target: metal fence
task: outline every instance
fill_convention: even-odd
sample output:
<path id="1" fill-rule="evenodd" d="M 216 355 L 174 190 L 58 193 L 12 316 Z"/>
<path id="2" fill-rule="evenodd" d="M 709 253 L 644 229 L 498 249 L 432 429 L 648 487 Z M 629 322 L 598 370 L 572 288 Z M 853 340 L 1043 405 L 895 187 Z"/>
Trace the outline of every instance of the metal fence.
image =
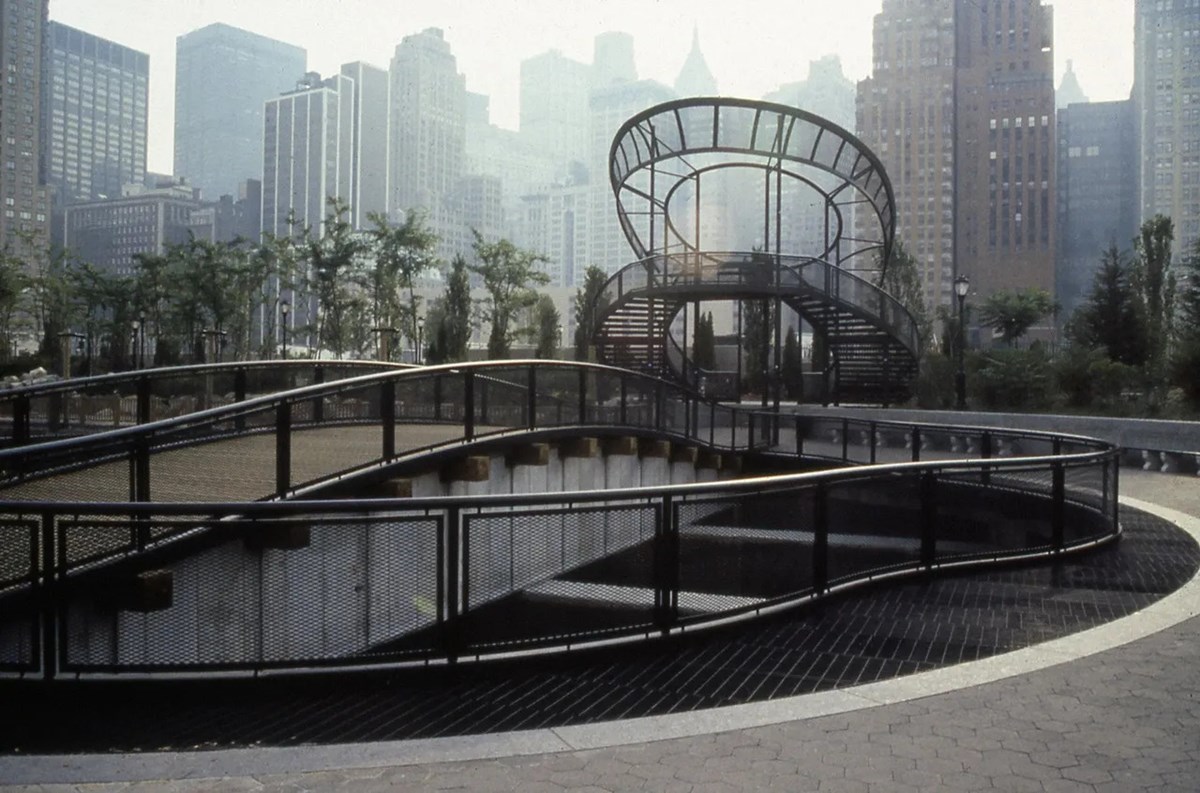
<path id="1" fill-rule="evenodd" d="M 882 576 L 927 574 L 942 567 L 1065 553 L 1117 537 L 1117 452 L 1103 443 L 1069 436 L 762 413 L 714 405 L 659 379 L 598 365 L 527 361 L 434 367 L 326 383 L 97 436 L 0 452 L 6 501 L 0 505 L 0 671 L 33 678 L 139 673 L 192 675 L 455 662 L 500 654 L 577 648 L 599 642 L 660 636 L 791 606 Z M 644 488 L 382 500 L 153 503 L 174 463 L 207 451 L 258 442 L 260 455 L 232 463 L 224 451 L 215 459 L 225 480 L 267 489 L 263 496 L 284 496 L 347 471 L 386 466 L 413 452 L 491 438 L 521 442 L 528 431 L 580 436 L 605 428 L 728 452 L 815 457 L 857 464 L 811 473 Z M 92 480 L 107 466 L 124 498 L 81 499 L 70 489 L 73 479 Z M 345 452 L 306 443 L 328 426 L 356 436 Z M 13 497 L 29 486 L 53 486 L 58 497 L 22 502 Z M 85 457 L 100 461 L 76 472 Z"/>

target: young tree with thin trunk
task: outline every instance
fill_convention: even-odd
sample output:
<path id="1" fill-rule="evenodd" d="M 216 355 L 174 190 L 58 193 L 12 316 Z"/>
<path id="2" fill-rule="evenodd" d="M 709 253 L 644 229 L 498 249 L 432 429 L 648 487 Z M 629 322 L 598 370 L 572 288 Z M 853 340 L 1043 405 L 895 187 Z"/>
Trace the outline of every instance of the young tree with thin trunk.
<path id="1" fill-rule="evenodd" d="M 611 296 L 604 289 L 609 277 L 602 269 L 594 265 L 590 265 L 585 269 L 583 284 L 578 287 L 574 299 L 574 310 L 576 325 L 573 339 L 575 359 L 579 361 L 586 361 L 590 359 L 589 351 L 591 350 L 600 317 L 611 302 Z"/>
<path id="2" fill-rule="evenodd" d="M 473 247 L 480 264 L 467 268 L 479 276 L 488 295 L 483 302 L 483 311 L 490 324 L 488 354 L 491 359 L 508 358 L 515 339 L 529 335 L 529 328 L 514 326 L 517 319 L 537 302 L 538 295 L 534 287 L 545 285 L 551 279 L 537 267 L 549 260 L 545 256 L 519 248 L 503 238 L 495 242 L 487 242 L 477 230 L 471 229 L 475 239 Z"/>

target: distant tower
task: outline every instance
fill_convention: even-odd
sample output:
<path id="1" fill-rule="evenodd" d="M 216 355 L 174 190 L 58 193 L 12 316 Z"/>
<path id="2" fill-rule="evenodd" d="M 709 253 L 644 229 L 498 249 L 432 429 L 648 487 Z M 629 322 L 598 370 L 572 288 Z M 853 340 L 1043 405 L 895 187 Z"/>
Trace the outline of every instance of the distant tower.
<path id="1" fill-rule="evenodd" d="M 48 0 L 4 0 L 0 8 L 4 15 L 0 28 L 0 59 L 8 79 L 0 82 L 0 159 L 5 165 L 0 174 L 0 189 L 4 202 L 0 216 L 0 249 L 6 248 L 19 255 L 44 253 L 49 233 L 47 193 L 39 170 L 41 133 L 40 94 L 45 88 L 42 53 L 47 20 Z M 26 251 L 18 236 L 24 234 L 32 236 L 31 250 Z"/>
<path id="2" fill-rule="evenodd" d="M 1074 103 L 1083 103 L 1088 101 L 1088 97 L 1084 93 L 1073 70 L 1073 64 L 1072 60 L 1067 60 L 1066 70 L 1056 91 L 1055 99 L 1056 109 L 1060 110 Z"/>
<path id="3" fill-rule="evenodd" d="M 621 32 L 606 32 L 596 36 L 594 40 L 593 73 L 593 87 L 598 89 L 607 87 L 615 83 L 637 81 L 637 74 L 634 62 L 634 50 L 633 39 L 630 34 Z"/>
<path id="4" fill-rule="evenodd" d="M 458 73 L 456 59 L 439 28 L 431 28 L 405 37 L 396 48 L 390 70 L 391 89 L 390 210 L 398 218 L 411 208 L 426 213 L 430 226 L 441 239 L 440 255 L 447 256 L 469 247 L 454 197 L 464 172 L 466 115 L 467 101 L 464 77 Z"/>
<path id="5" fill-rule="evenodd" d="M 296 80 L 306 72 L 306 53 L 304 49 L 217 22 L 177 38 L 175 103 L 174 172 L 201 190 L 204 198 L 214 200 L 223 194 L 236 195 L 240 183 L 248 178 L 260 178 L 263 161 L 263 103 L 294 87 Z"/>
<path id="6" fill-rule="evenodd" d="M 681 97 L 698 96 L 713 96 L 718 95 L 718 88 L 717 83 L 708 66 L 700 49 L 698 28 L 694 27 L 691 49 L 674 84 L 675 93 Z"/>
<path id="7" fill-rule="evenodd" d="M 1135 106 L 1135 120 L 1141 170 L 1139 185 L 1140 218 L 1145 221 L 1158 213 L 1173 218 L 1175 234 L 1173 249 L 1176 255 L 1187 251 L 1200 234 L 1200 128 L 1197 120 L 1200 80 L 1200 5 L 1181 1 L 1135 0 L 1135 66 L 1132 96 Z"/>
<path id="8" fill-rule="evenodd" d="M 549 51 L 520 62 L 520 132 L 531 144 L 565 162 L 587 160 L 588 132 L 588 94 L 590 87 L 592 70 L 588 65 L 567 58 L 557 51 Z"/>

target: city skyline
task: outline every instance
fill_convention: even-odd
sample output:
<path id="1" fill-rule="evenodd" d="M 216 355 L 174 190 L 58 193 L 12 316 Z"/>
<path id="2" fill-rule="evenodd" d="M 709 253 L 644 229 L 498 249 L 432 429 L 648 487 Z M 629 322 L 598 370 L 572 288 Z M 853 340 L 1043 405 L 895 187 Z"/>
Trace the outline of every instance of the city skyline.
<path id="1" fill-rule="evenodd" d="M 825 54 L 840 55 L 847 77 L 858 81 L 871 71 L 871 23 L 883 0 L 806 3 L 802 20 L 794 4 L 768 2 L 754 15 L 732 15 L 723 4 L 708 2 L 608 0 L 604 3 L 540 0 L 467 0 L 450 6 L 405 8 L 403 15 L 383 13 L 396 7 L 381 0 L 297 1 L 261 0 L 252 4 L 233 0 L 201 0 L 189 4 L 144 0 L 106 0 L 102 7 L 91 0 L 50 0 L 50 18 L 151 54 L 149 171 L 170 172 L 173 154 L 175 38 L 212 22 L 222 22 L 306 48 L 311 70 L 334 75 L 343 63 L 361 60 L 385 68 L 402 38 L 430 26 L 442 28 L 469 90 L 490 96 L 493 123 L 512 129 L 517 128 L 520 61 L 555 48 L 574 60 L 590 62 L 594 35 L 606 31 L 626 31 L 634 36 L 638 76 L 671 85 L 689 51 L 694 26 L 699 30 L 701 47 L 724 95 L 758 98 L 786 83 L 806 78 L 809 62 Z M 1133 74 L 1133 4 L 1127 0 L 1061 0 L 1055 4 L 1055 84 L 1070 60 L 1090 100 L 1128 99 Z M 797 19 L 797 25 L 763 26 L 763 18 Z M 379 24 L 363 25 L 368 18 L 380 18 Z"/>

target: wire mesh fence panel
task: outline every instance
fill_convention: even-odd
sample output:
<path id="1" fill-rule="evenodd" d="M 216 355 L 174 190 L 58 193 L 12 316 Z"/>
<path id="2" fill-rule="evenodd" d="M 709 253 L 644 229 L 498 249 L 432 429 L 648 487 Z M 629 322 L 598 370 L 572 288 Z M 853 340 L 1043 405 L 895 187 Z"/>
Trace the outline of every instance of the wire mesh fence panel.
<path id="1" fill-rule="evenodd" d="M 1000 458 L 1013 457 L 1048 456 L 1056 453 L 1056 443 L 1051 439 L 1013 433 L 996 432 L 991 434 L 991 456 Z"/>
<path id="2" fill-rule="evenodd" d="M 463 611 L 471 613 L 467 643 L 472 646 L 547 640 L 554 637 L 579 636 L 648 624 L 654 602 L 653 573 L 649 563 L 649 539 L 656 514 L 654 505 L 626 504 L 592 508 L 485 513 L 466 517 L 467 540 L 464 561 L 468 586 Z"/>
<path id="3" fill-rule="evenodd" d="M 0 487 L 6 501 L 124 501 L 130 498 L 129 450 L 126 444 L 111 444 L 103 446 L 45 448 L 40 446 L 12 450 L 0 465 Z"/>
<path id="4" fill-rule="evenodd" d="M 383 446 L 383 433 L 381 425 L 377 422 L 294 429 L 291 436 L 291 465 L 293 486 L 311 483 L 356 468 L 382 460 Z M 455 427 L 455 436 L 459 434 Z"/>
<path id="5" fill-rule="evenodd" d="M 813 491 L 809 488 L 794 488 L 777 492 L 749 494 L 732 498 L 696 500 L 679 505 L 679 606 L 682 617 L 718 613 L 752 608 L 771 600 L 802 593 L 811 589 L 813 574 Z"/>
<path id="6" fill-rule="evenodd" d="M 395 402 L 394 413 L 397 422 L 406 423 L 422 423 L 461 422 L 461 408 L 457 415 L 445 416 L 441 414 L 439 402 L 439 379 L 432 376 L 422 377 L 402 378 L 394 381 Z"/>
<path id="7" fill-rule="evenodd" d="M 875 459 L 877 463 L 882 464 L 902 463 L 912 461 L 912 441 L 913 435 L 911 427 L 907 425 L 887 424 L 877 424 L 875 428 Z"/>
<path id="8" fill-rule="evenodd" d="M 1064 493 L 1067 505 L 1064 523 L 1064 540 L 1067 545 L 1097 539 L 1111 532 L 1111 522 L 1105 517 L 1108 496 L 1105 465 L 1101 461 L 1083 465 L 1064 466 Z"/>
<path id="9" fill-rule="evenodd" d="M 846 435 L 842 419 L 806 418 L 801 425 L 800 432 L 804 454 L 841 460 L 843 456 L 843 441 Z"/>
<path id="10" fill-rule="evenodd" d="M 36 671 L 39 656 L 38 647 L 38 623 L 36 615 L 31 610 L 25 611 L 6 605 L 0 605 L 0 672 L 20 673 Z"/>
<path id="11" fill-rule="evenodd" d="M 0 591 L 15 585 L 32 583 L 37 576 L 40 564 L 37 554 L 39 550 L 37 539 L 38 524 L 32 521 L 4 520 L 0 522 Z"/>
<path id="12" fill-rule="evenodd" d="M 68 572 L 85 569 L 129 555 L 137 550 L 140 529 L 144 539 L 150 537 L 151 522 L 136 522 L 131 519 L 117 519 L 106 517 L 75 516 L 61 519 L 56 524 L 58 556 Z"/>
<path id="13" fill-rule="evenodd" d="M 506 428 L 524 426 L 528 423 L 527 413 L 529 404 L 528 371 L 526 367 L 498 367 L 478 371 L 475 376 L 475 419 L 477 426 L 500 427 Z"/>
<path id="14" fill-rule="evenodd" d="M 580 378 L 577 371 L 569 368 L 539 368 L 535 373 L 536 391 L 536 406 L 535 425 L 541 427 L 572 425 L 579 423 L 578 387 Z"/>
<path id="15" fill-rule="evenodd" d="M 957 429 L 922 426 L 920 433 L 920 461 L 955 460 L 978 456 L 978 439 L 975 434 Z"/>
<path id="16" fill-rule="evenodd" d="M 1043 468 L 1008 469 L 998 467 L 986 474 L 979 471 L 958 471 L 941 475 L 937 484 L 938 517 L 937 555 L 940 562 L 993 557 L 1050 549 L 1053 540 L 1052 511 L 1052 475 Z"/>
<path id="17" fill-rule="evenodd" d="M 389 515 L 385 513 L 373 516 L 366 535 L 365 559 L 368 606 L 366 614 L 367 655 L 398 655 L 433 652 L 439 645 L 439 638 L 429 629 L 438 623 L 440 598 L 438 576 L 443 559 L 439 537 L 442 531 L 442 516 L 419 516 Z"/>
<path id="18" fill-rule="evenodd" d="M 851 420 L 845 423 L 846 441 L 844 447 L 847 461 L 862 464 L 871 464 L 873 457 L 874 430 L 871 422 Z"/>
<path id="19" fill-rule="evenodd" d="M 921 477 L 916 474 L 893 474 L 888 477 L 831 483 L 826 493 L 826 510 L 828 525 L 828 580 L 833 582 L 914 565 L 920 561 L 923 518 Z"/>

